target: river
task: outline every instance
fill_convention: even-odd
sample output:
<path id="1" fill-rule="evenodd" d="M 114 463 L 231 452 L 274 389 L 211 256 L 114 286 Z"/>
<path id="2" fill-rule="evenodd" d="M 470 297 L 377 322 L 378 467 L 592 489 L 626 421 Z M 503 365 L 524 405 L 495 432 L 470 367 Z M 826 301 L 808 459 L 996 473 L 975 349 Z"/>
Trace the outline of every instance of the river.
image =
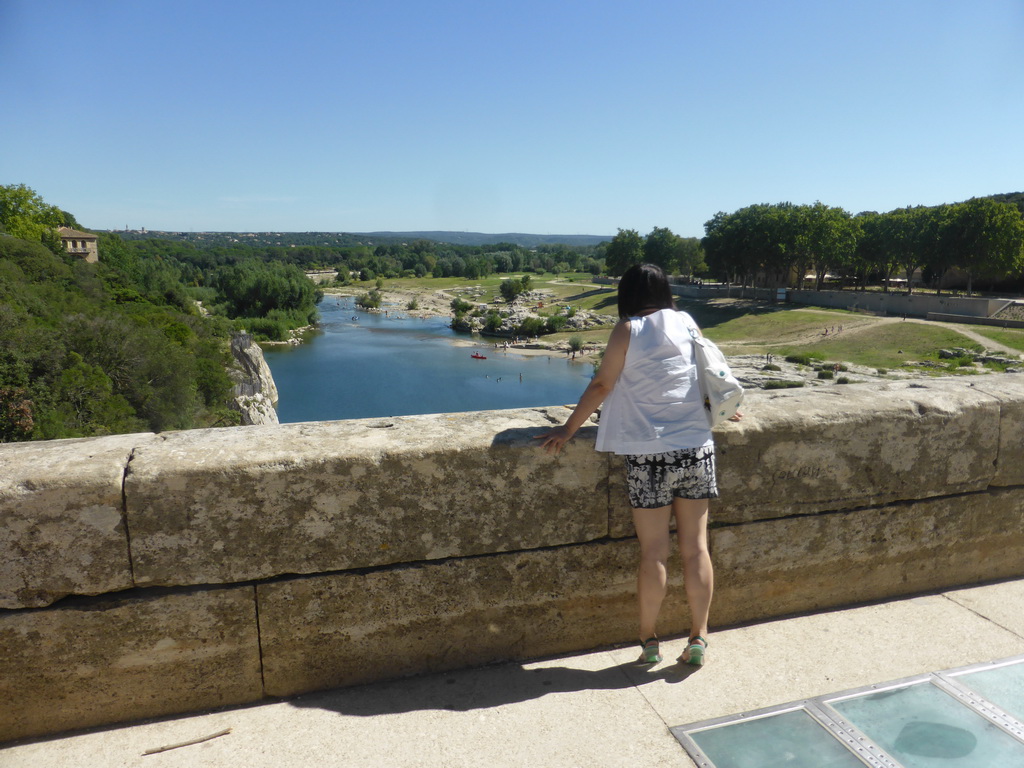
<path id="1" fill-rule="evenodd" d="M 351 297 L 327 296 L 320 305 L 320 329 L 300 346 L 266 346 L 263 351 L 279 391 L 278 416 L 282 423 L 395 416 L 570 404 L 575 403 L 594 373 L 589 358 L 573 361 L 560 357 L 503 352 L 476 336 L 477 346 L 454 343 L 471 339 L 448 328 L 449 318 L 412 318 L 359 311 Z M 470 356 L 475 352 L 487 357 L 482 360 Z"/>

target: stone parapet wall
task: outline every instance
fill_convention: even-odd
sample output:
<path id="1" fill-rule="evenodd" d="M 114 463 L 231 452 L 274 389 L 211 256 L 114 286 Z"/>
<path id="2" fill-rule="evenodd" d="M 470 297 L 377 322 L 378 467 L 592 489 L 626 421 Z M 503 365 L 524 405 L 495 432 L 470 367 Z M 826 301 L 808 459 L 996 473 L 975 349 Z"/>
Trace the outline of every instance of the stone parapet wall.
<path id="1" fill-rule="evenodd" d="M 595 427 L 585 427 L 558 459 L 539 451 L 534 436 L 569 415 L 564 407 L 119 436 L 0 446 L 0 740 L 227 705 L 404 675 L 585 649 L 635 640 L 635 547 L 620 459 L 593 451 Z M 744 420 L 716 429 L 721 497 L 712 507 L 711 548 L 717 571 L 712 624 L 722 626 L 1024 574 L 1024 376 L 994 375 L 751 393 Z M 685 631 L 688 622 L 676 564 L 661 634 Z"/>
<path id="2" fill-rule="evenodd" d="M 956 315 L 931 312 L 927 315 L 926 319 L 932 321 L 992 326 L 996 327 L 1013 328 L 1024 328 L 1024 320 L 1014 319 L 1007 318 L 1001 313 L 992 317 L 974 317 L 963 315 Z"/>
<path id="3" fill-rule="evenodd" d="M 1007 299 L 995 299 L 927 294 L 908 294 L 900 292 L 834 291 L 790 290 L 787 299 L 794 303 L 867 311 L 883 314 L 925 317 L 932 313 L 985 318 L 990 317 L 1012 302 Z"/>

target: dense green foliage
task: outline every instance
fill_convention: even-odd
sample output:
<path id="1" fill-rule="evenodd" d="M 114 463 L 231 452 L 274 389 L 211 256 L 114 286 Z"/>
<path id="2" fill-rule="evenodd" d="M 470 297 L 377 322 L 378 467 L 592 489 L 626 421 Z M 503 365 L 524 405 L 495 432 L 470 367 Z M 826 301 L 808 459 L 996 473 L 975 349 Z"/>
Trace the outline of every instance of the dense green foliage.
<path id="1" fill-rule="evenodd" d="M 842 209 L 819 204 L 799 206 L 788 203 L 751 205 L 730 214 L 720 212 L 705 224 L 706 235 L 702 242 L 712 272 L 723 279 L 750 284 L 803 287 L 809 269 L 815 274 L 815 288 L 821 289 L 827 275 L 832 275 L 839 288 L 852 283 L 864 289 L 869 282 L 883 282 L 886 287 L 898 271 L 904 274 L 908 289 L 912 290 L 915 272 L 922 269 L 925 281 L 938 288 L 963 285 L 970 294 L 975 276 L 981 276 L 990 283 L 1019 289 L 1023 288 L 1021 269 L 1024 264 L 1024 221 L 1020 208 L 1022 195 L 1005 195 L 1007 202 L 983 197 L 960 203 L 930 207 L 901 208 L 882 214 L 867 212 L 852 216 Z"/>
<path id="2" fill-rule="evenodd" d="M 55 228 L 63 225 L 78 227 L 77 223 L 71 215 L 54 206 L 48 204 L 33 190 L 23 184 L 0 186 L 0 231 L 21 239 L 44 244 L 52 253 L 60 253 L 61 243 Z"/>
<path id="3" fill-rule="evenodd" d="M 63 438 L 138 431 L 177 429 L 237 422 L 237 415 L 226 408 L 232 385 L 227 373 L 230 323 L 202 318 L 171 273 L 157 266 L 138 267 L 135 278 L 108 264 L 88 264 L 74 257 L 57 256 L 40 243 L 0 235 L 0 440 Z"/>
<path id="4" fill-rule="evenodd" d="M 505 280 L 500 285 L 500 292 L 504 300 L 510 303 L 518 297 L 532 289 L 532 282 L 529 275 L 526 275 L 522 278 L 516 278 Z"/>
<path id="5" fill-rule="evenodd" d="M 55 226 L 79 226 L 71 215 L 50 205 L 25 185 L 0 186 L 0 278 L 0 440 L 43 439 L 238 423 L 238 414 L 227 407 L 231 397 L 229 337 L 234 330 L 246 330 L 259 339 L 286 339 L 292 329 L 314 323 L 321 293 L 294 262 L 260 258 L 249 249 L 204 250 L 188 244 L 152 241 L 126 243 L 119 235 L 99 235 L 100 263 L 91 265 L 63 251 Z"/>
<path id="6" fill-rule="evenodd" d="M 606 247 L 605 256 L 606 268 L 609 275 L 620 276 L 631 266 L 645 262 L 657 264 L 670 274 L 692 275 L 704 272 L 706 268 L 701 241 L 696 238 L 684 238 L 677 235 L 667 228 L 656 227 L 644 238 L 635 230 L 620 230 Z"/>
<path id="7" fill-rule="evenodd" d="M 517 272 L 588 272 L 599 275 L 603 268 L 603 248 L 596 246 L 541 245 L 531 250 L 509 243 L 486 246 L 460 246 L 425 240 L 384 244 L 348 246 L 302 245 L 255 245 L 241 242 L 233 243 L 200 244 L 177 240 L 152 238 L 145 240 L 125 241 L 125 245 L 141 258 L 158 258 L 180 264 L 185 282 L 203 285 L 204 275 L 218 268 L 246 261 L 294 265 L 301 269 L 336 269 L 342 283 L 350 272 L 357 279 L 373 281 L 380 277 L 391 279 L 401 277 L 462 277 L 477 279 L 496 273 Z M 288 243 L 293 234 L 281 234 L 282 242 Z"/>

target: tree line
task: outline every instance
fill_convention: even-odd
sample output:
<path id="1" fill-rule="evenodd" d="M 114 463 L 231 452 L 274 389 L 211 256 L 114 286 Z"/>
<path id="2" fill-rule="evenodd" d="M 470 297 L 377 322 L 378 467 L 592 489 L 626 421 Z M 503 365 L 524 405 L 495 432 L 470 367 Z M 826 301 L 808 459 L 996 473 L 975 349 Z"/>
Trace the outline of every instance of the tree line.
<path id="1" fill-rule="evenodd" d="M 477 279 L 494 273 L 515 272 L 589 272 L 600 275 L 603 266 L 601 246 L 540 245 L 529 249 L 510 243 L 480 246 L 455 245 L 422 239 L 384 244 L 347 246 L 303 245 L 274 246 L 239 243 L 208 245 L 168 239 L 127 240 L 111 233 L 142 258 L 172 259 L 182 265 L 193 280 L 200 280 L 200 274 L 218 267 L 247 260 L 293 264 L 304 270 L 331 269 L 354 275 L 355 279 L 373 281 L 378 277 L 389 279 L 404 277 L 462 277 Z"/>
<path id="2" fill-rule="evenodd" d="M 893 275 L 903 274 L 908 290 L 912 290 L 916 272 L 921 271 L 924 282 L 940 290 L 950 285 L 965 285 L 969 295 L 976 279 L 982 278 L 992 284 L 1020 291 L 1024 256 L 1024 220 L 1019 205 L 990 198 L 975 198 L 962 203 L 901 208 L 884 213 L 865 212 L 855 215 L 819 202 L 809 206 L 787 203 L 751 205 L 731 213 L 720 212 L 705 224 L 706 236 L 701 240 L 710 272 L 721 279 L 751 285 L 805 287 L 806 276 L 813 273 L 816 289 L 822 288 L 827 276 L 832 276 L 839 289 L 845 284 L 865 289 L 868 284 L 881 282 L 887 291 Z"/>
<path id="3" fill-rule="evenodd" d="M 604 250 L 606 272 L 612 276 L 621 276 L 630 266 L 641 263 L 653 263 L 661 267 L 669 274 L 687 275 L 702 274 L 707 271 L 702 244 L 699 239 L 682 237 L 663 227 L 655 227 L 648 235 L 642 236 L 634 229 L 620 230 Z"/>

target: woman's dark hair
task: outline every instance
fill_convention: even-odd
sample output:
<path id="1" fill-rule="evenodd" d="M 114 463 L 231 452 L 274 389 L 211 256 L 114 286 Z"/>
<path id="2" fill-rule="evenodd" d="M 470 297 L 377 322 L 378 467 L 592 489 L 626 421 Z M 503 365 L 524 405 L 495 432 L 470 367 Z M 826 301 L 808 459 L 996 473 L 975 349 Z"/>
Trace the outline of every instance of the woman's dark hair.
<path id="1" fill-rule="evenodd" d="M 675 304 L 666 275 L 660 266 L 652 264 L 630 266 L 623 275 L 618 286 L 618 316 L 623 319 L 633 316 L 645 309 L 675 309 Z"/>

